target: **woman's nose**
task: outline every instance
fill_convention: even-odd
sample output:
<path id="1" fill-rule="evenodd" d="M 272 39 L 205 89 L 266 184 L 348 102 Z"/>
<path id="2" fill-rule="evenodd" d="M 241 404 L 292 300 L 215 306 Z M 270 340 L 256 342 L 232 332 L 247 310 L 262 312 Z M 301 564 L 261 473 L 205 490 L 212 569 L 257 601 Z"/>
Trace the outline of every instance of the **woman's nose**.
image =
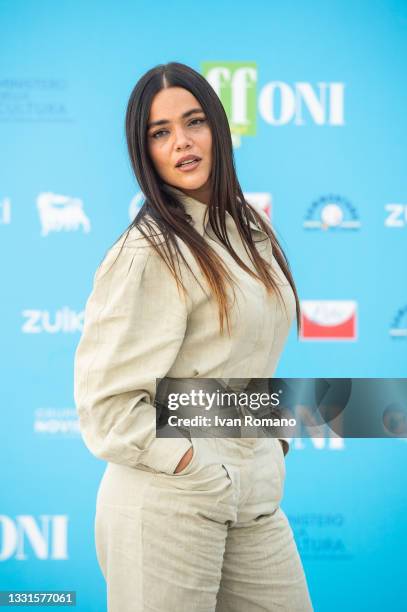
<path id="1" fill-rule="evenodd" d="M 191 140 L 183 128 L 175 128 L 175 147 L 179 149 L 179 148 L 183 148 L 186 145 L 191 143 Z"/>

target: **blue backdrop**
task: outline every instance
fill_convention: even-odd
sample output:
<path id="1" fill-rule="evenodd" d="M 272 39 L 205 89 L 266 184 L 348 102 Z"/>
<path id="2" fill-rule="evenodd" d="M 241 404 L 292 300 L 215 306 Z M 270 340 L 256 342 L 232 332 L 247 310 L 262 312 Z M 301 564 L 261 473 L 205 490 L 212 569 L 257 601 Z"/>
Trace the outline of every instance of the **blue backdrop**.
<path id="1" fill-rule="evenodd" d="M 233 135 L 238 175 L 246 195 L 267 209 L 290 262 L 303 306 L 305 336 L 298 341 L 293 327 L 276 375 L 298 377 L 407 377 L 407 330 L 406 53 L 407 4 L 395 1 L 325 2 L 154 2 L 69 2 L 1 1 L 0 102 L 1 158 L 0 228 L 3 283 L 2 316 L 2 389 L 0 551 L 0 590 L 75 590 L 80 612 L 104 612 L 106 588 L 95 557 L 93 526 L 96 492 L 105 464 L 89 454 L 80 437 L 73 398 L 73 359 L 83 323 L 83 311 L 96 268 L 108 248 L 129 223 L 140 201 L 140 191 L 132 176 L 124 136 L 124 114 L 131 89 L 146 70 L 159 63 L 181 61 L 201 72 L 215 88 L 227 111 Z M 406 440 L 327 439 L 292 439 L 282 506 L 292 523 L 316 611 L 405 610 L 407 523 Z"/>

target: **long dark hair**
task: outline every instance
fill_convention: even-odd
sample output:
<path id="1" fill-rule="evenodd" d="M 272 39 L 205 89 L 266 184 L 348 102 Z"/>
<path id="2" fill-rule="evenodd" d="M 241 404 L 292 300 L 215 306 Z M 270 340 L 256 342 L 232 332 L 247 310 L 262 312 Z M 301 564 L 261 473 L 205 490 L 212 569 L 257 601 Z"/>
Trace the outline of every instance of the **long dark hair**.
<path id="1" fill-rule="evenodd" d="M 300 328 L 300 306 L 297 292 L 287 259 L 271 227 L 254 208 L 245 200 L 237 178 L 230 130 L 227 117 L 219 97 L 205 78 L 187 65 L 175 62 L 154 66 L 140 78 L 131 93 L 126 112 L 125 126 L 127 145 L 133 171 L 145 198 L 144 203 L 132 222 L 120 236 L 136 227 L 161 257 L 174 277 L 178 287 L 186 291 L 175 265 L 175 258 L 179 267 L 179 255 L 192 272 L 177 243 L 177 238 L 187 245 L 198 264 L 218 304 L 220 329 L 223 334 L 225 318 L 230 335 L 226 281 L 233 287 L 233 280 L 221 259 L 191 224 L 191 219 L 174 193 L 169 193 L 151 161 L 147 146 L 147 126 L 152 102 L 155 95 L 164 88 L 174 86 L 183 88 L 191 92 L 200 103 L 205 114 L 212 134 L 212 168 L 210 178 L 211 191 L 207 214 L 215 234 L 241 268 L 264 284 L 269 294 L 275 291 L 282 297 L 270 265 L 259 253 L 253 240 L 249 223 L 250 219 L 267 234 L 271 242 L 274 256 L 294 293 L 296 302 L 297 336 Z M 257 275 L 243 262 L 231 246 L 226 229 L 225 214 L 226 210 L 232 215 L 244 245 L 256 269 Z"/>

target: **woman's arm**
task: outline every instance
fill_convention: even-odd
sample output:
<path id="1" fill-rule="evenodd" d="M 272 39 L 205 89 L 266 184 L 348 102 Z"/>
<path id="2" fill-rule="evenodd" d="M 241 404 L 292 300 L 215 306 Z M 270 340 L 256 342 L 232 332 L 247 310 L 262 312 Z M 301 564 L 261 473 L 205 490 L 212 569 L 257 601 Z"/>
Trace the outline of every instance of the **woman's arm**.
<path id="1" fill-rule="evenodd" d="M 118 254 L 118 247 L 112 247 L 94 276 L 93 289 L 86 303 L 83 332 L 75 353 L 74 370 L 74 397 L 79 417 L 80 429 L 86 446 L 98 458 L 132 467 L 142 464 L 159 471 L 173 473 L 181 458 L 192 445 L 187 438 L 155 438 L 156 410 L 153 404 L 156 390 L 156 379 L 165 377 L 174 362 L 185 335 L 188 308 L 178 292 L 175 281 L 164 263 L 152 249 L 133 240 Z"/>

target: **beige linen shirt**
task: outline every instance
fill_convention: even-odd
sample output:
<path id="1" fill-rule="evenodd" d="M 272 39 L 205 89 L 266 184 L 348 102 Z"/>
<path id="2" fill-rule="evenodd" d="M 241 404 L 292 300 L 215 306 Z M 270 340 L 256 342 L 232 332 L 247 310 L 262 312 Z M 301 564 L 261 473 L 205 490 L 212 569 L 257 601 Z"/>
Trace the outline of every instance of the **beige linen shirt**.
<path id="1" fill-rule="evenodd" d="M 167 189 L 178 195 L 192 219 L 196 229 L 220 256 L 239 285 L 235 290 L 236 300 L 230 310 L 231 338 L 225 326 L 224 336 L 220 334 L 217 302 L 210 293 L 198 265 L 183 241 L 178 242 L 189 264 L 206 291 L 205 293 L 181 261 L 182 278 L 190 295 L 183 299 L 169 270 L 137 228 L 132 228 L 117 261 L 112 265 L 123 242 L 124 236 L 110 249 L 94 275 L 92 291 L 86 302 L 83 331 L 75 353 L 74 366 L 74 396 L 82 437 L 89 450 L 98 458 L 133 467 L 142 464 L 159 471 L 173 473 L 181 458 L 192 445 L 188 438 L 156 438 L 156 410 L 153 404 L 156 391 L 156 379 L 165 377 L 184 378 L 272 378 L 295 315 L 295 296 L 274 257 L 269 239 L 256 245 L 262 256 L 272 263 L 281 282 L 280 288 L 286 305 L 286 311 L 275 294 L 268 295 L 263 284 L 242 270 L 217 238 L 208 222 L 204 223 L 206 205 L 167 184 Z M 255 269 L 244 248 L 232 216 L 226 211 L 226 222 L 229 239 L 241 258 L 251 269 Z M 254 240 L 263 240 L 267 235 L 251 222 Z"/>

